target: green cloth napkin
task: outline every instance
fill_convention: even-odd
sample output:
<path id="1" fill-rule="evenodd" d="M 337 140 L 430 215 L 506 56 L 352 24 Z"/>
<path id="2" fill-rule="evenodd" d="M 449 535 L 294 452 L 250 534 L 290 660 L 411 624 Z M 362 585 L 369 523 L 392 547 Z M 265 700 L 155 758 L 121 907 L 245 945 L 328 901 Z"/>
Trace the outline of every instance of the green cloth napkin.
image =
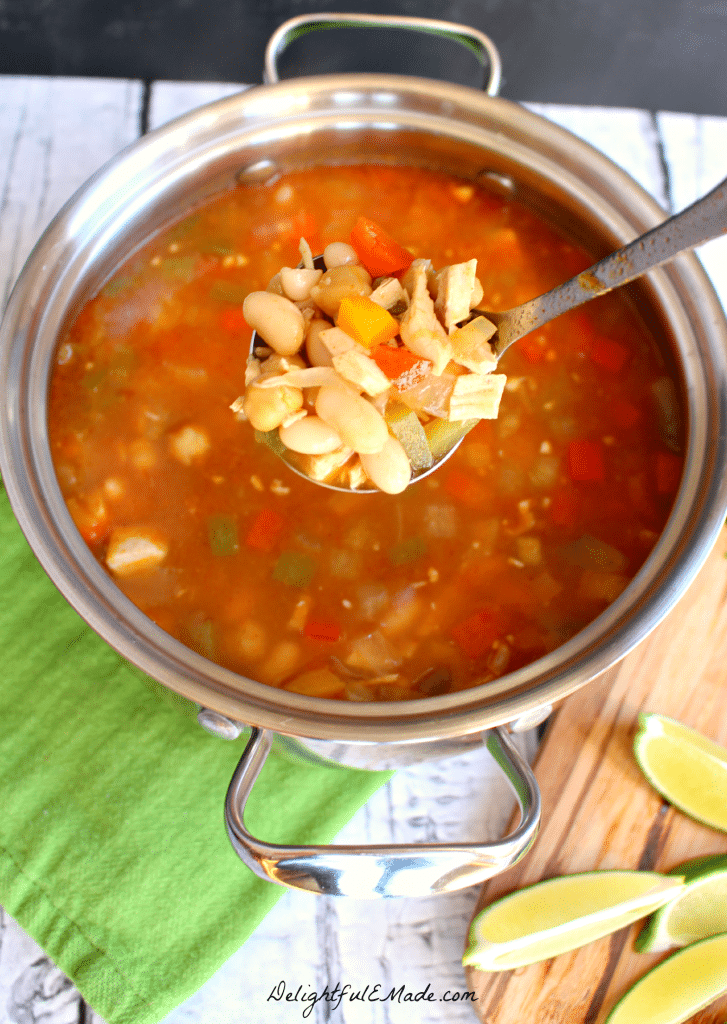
<path id="1" fill-rule="evenodd" d="M 230 743 L 206 734 L 197 724 L 195 706 L 157 684 L 123 660 L 90 630 L 50 583 L 21 534 L 0 483 L 0 639 L 2 658 L 0 689 L 0 903 L 77 985 L 89 1004 L 111 1024 L 152 1024 L 197 990 L 247 938 L 284 890 L 253 875 L 232 852 L 223 823 L 224 795 L 245 740 Z M 326 843 L 390 775 L 298 764 L 273 753 L 253 790 L 247 819 L 254 834 L 272 841 Z"/>

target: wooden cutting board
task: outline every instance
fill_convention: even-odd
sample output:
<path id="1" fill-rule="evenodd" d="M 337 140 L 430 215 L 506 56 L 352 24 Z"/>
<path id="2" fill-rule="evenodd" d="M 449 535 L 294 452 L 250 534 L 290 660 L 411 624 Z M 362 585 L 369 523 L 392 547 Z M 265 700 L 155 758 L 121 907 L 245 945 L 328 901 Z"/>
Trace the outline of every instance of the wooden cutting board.
<path id="1" fill-rule="evenodd" d="M 724 529 L 709 559 L 683 599 L 646 641 L 600 680 L 585 687 L 564 701 L 553 715 L 535 765 L 543 799 L 542 831 L 530 853 L 515 867 L 490 881 L 482 890 L 476 911 L 505 893 L 548 877 L 585 870 L 623 868 L 665 871 L 692 857 L 727 852 L 727 836 L 702 826 L 665 804 L 646 782 L 633 757 L 632 746 L 639 710 L 654 711 L 679 719 L 727 747 L 727 533 Z M 488 1024 L 601 1024 L 622 994 L 665 955 L 641 955 L 632 951 L 639 924 L 575 951 L 531 967 L 491 974 L 467 968 L 468 988 L 476 991 L 475 1011 Z M 727 1019 L 726 996 L 692 1019 L 700 1024 L 723 1024 Z"/>

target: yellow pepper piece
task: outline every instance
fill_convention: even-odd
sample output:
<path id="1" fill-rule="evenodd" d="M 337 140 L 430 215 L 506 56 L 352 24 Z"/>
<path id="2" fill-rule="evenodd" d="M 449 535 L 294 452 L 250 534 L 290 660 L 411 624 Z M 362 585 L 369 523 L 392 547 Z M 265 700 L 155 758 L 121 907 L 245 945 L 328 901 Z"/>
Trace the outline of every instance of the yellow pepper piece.
<path id="1" fill-rule="evenodd" d="M 367 297 L 363 296 L 352 296 L 342 299 L 337 320 L 337 326 L 361 345 L 368 348 L 387 342 L 399 334 L 399 323 L 388 311 Z"/>

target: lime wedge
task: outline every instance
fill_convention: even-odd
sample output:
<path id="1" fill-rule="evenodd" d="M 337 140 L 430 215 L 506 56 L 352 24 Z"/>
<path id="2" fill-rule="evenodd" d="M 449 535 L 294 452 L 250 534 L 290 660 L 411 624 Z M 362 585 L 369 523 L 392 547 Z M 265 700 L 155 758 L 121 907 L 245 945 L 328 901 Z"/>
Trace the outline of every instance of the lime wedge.
<path id="1" fill-rule="evenodd" d="M 727 855 L 718 854 L 685 862 L 671 872 L 684 878 L 685 886 L 676 898 L 654 913 L 639 934 L 634 947 L 637 951 L 645 953 L 660 952 L 676 947 L 685 946 L 701 939 L 727 931 Z"/>
<path id="2" fill-rule="evenodd" d="M 671 719 L 657 714 L 640 714 L 639 729 L 634 742 L 634 754 L 648 781 L 670 803 L 695 819 L 719 830 L 727 831 L 727 750 L 698 732 Z"/>
<path id="3" fill-rule="evenodd" d="M 557 877 L 519 890 L 496 901 L 484 909 L 472 922 L 468 948 L 462 962 L 484 971 L 507 970 L 538 962 L 571 950 L 626 926 L 647 915 L 676 897 L 683 888 L 682 878 L 651 872 L 604 870 Z"/>
<path id="4" fill-rule="evenodd" d="M 606 1024 L 680 1024 L 710 1004 L 727 990 L 727 934 L 721 934 L 697 942 L 678 951 L 650 971 L 625 994 L 607 1017 Z"/>

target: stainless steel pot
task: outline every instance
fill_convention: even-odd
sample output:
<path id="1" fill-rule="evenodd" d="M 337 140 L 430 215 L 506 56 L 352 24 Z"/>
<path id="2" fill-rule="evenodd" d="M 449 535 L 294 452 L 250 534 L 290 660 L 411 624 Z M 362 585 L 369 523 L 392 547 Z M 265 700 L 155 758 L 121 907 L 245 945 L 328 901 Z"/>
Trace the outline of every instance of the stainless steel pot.
<path id="1" fill-rule="evenodd" d="M 672 514 L 648 561 L 616 602 L 572 640 L 537 662 L 496 682 L 451 695 L 394 704 L 357 704 L 311 698 L 262 685 L 214 665 L 168 636 L 127 600 L 89 552 L 70 518 L 56 481 L 47 438 L 46 403 L 53 352 L 63 328 L 124 257 L 190 206 L 240 181 L 264 179 L 276 172 L 329 162 L 384 162 L 425 165 L 477 181 L 485 179 L 540 209 L 593 249 L 612 250 L 661 221 L 665 213 L 634 181 L 601 154 L 558 127 L 512 103 L 459 86 L 387 75 L 336 75 L 262 86 L 200 109 L 148 135 L 102 168 L 61 211 L 34 249 L 10 299 L 0 336 L 0 465 L 13 508 L 34 551 L 55 584 L 92 627 L 128 660 L 201 707 L 200 721 L 219 735 L 235 736 L 248 724 L 252 734 L 227 796 L 226 819 L 232 843 L 243 860 L 262 877 L 311 891 L 362 896 L 417 894 L 449 890 L 478 882 L 515 862 L 535 839 L 540 799 L 532 774 L 509 740 L 506 725 L 516 730 L 543 719 L 552 704 L 607 670 L 644 638 L 681 596 L 709 552 L 726 514 L 727 324 L 707 278 L 694 256 L 681 256 L 640 284 L 640 304 L 662 329 L 678 369 L 688 412 L 685 472 Z M 523 816 L 515 833 L 498 843 L 403 847 L 279 847 L 257 841 L 242 824 L 245 800 L 275 735 L 298 756 L 366 768 L 393 767 L 454 753 L 485 741 L 501 763 L 518 796 Z M 498 76 L 497 52 L 476 33 L 478 52 L 491 55 L 490 90 Z M 471 30 L 433 23 L 459 37 Z M 274 53 L 289 27 L 271 41 Z M 317 20 L 342 22 L 347 16 L 331 15 Z"/>

